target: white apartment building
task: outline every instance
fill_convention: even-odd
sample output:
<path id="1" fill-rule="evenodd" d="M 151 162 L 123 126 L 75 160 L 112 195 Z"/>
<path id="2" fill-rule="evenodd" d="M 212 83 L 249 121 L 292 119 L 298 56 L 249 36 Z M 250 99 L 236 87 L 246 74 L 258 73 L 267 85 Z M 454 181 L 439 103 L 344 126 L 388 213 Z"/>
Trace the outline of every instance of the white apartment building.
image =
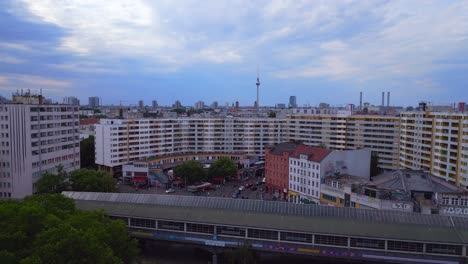
<path id="1" fill-rule="evenodd" d="M 220 118 L 177 118 L 125 120 L 115 119 L 107 119 L 96 125 L 96 163 L 107 168 L 111 168 L 130 162 L 150 157 L 174 154 L 214 152 L 219 153 L 237 153 L 252 154 L 260 156 L 264 155 L 264 146 L 289 141 L 300 141 L 307 145 L 323 145 L 334 150 L 346 150 L 367 149 L 379 153 L 379 167 L 386 171 L 404 168 L 427 171 L 452 183 L 467 188 L 468 184 L 468 114 L 447 114 L 441 113 L 407 112 L 398 117 L 371 115 L 354 116 L 328 115 L 300 115 L 301 113 L 283 118 L 254 118 L 250 117 Z"/>
<path id="2" fill-rule="evenodd" d="M 401 167 L 416 170 L 421 170 L 426 171 L 453 184 L 464 188 L 468 188 L 468 115 L 461 113 L 412 112 L 401 114 L 400 146 L 399 161 Z"/>
<path id="3" fill-rule="evenodd" d="M 314 202 L 318 203 L 320 198 L 320 160 L 314 159 L 309 159 L 309 155 L 305 154 L 301 154 L 298 158 L 289 157 L 289 194 L 291 198 L 290 200 L 295 203 L 305 202 L 305 200 Z"/>
<path id="4" fill-rule="evenodd" d="M 111 172 L 115 172 L 116 167 L 130 162 L 153 157 L 168 155 L 190 153 L 241 153 L 252 154 L 260 156 L 264 155 L 264 146 L 280 143 L 283 138 L 283 124 L 286 120 L 276 119 L 228 118 L 181 118 L 177 119 L 140 119 L 134 120 L 104 119 L 95 125 L 96 151 L 96 163 L 100 168 Z"/>
<path id="5" fill-rule="evenodd" d="M 368 149 L 335 151 L 313 147 L 308 147 L 300 146 L 289 156 L 289 196 L 291 201 L 297 203 L 302 203 L 306 201 L 312 201 L 319 204 L 321 196 L 321 183 L 325 177 L 344 174 L 348 175 L 352 175 L 366 180 L 370 180 L 370 163 L 371 151 Z"/>
<path id="6" fill-rule="evenodd" d="M 349 150 L 366 148 L 379 153 L 379 167 L 384 170 L 390 170 L 397 169 L 399 166 L 399 122 L 399 117 L 373 116 L 350 116 L 324 115 L 322 116 L 291 116 L 287 120 L 287 128 L 285 128 L 287 137 L 284 141 L 297 140 L 309 145 L 318 145 L 323 144 L 328 148 L 336 150 Z"/>
<path id="7" fill-rule="evenodd" d="M 0 198 L 22 198 L 33 193 L 35 189 L 35 183 L 45 171 L 54 172 L 57 165 L 62 164 L 66 172 L 80 168 L 80 152 L 78 127 L 79 111 L 78 106 L 31 104 L 0 104 Z"/>

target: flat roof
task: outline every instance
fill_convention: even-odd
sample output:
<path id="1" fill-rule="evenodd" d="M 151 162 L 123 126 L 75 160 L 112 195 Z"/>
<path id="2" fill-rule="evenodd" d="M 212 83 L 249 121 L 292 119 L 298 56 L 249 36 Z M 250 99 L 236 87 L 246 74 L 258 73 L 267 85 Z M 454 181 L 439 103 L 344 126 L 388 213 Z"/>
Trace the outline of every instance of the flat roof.
<path id="1" fill-rule="evenodd" d="M 372 210 L 364 209 L 329 207 L 313 205 L 255 200 L 185 196 L 117 193 L 62 192 L 65 196 L 73 198 L 78 208 L 84 210 L 104 210 L 110 214 L 145 218 L 166 219 L 176 221 L 207 223 L 219 225 L 231 225 L 252 228 L 259 228 L 314 233 L 331 234 L 347 236 L 366 237 L 430 242 L 466 244 L 468 240 L 468 219 L 447 216 Z"/>

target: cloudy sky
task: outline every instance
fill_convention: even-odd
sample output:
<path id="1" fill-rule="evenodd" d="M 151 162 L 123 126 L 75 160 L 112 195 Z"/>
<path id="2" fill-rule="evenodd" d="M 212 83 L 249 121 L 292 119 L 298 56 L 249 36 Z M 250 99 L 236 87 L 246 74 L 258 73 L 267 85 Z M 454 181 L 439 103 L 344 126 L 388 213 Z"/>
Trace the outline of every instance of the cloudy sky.
<path id="1" fill-rule="evenodd" d="M 135 104 L 142 98 L 148 106 L 155 99 L 162 105 L 169 105 L 178 99 L 185 105 L 192 105 L 199 99 L 210 105 L 214 100 L 220 103 L 239 101 L 241 105 L 253 105 L 256 94 L 255 82 L 258 64 L 260 71 L 260 102 L 262 106 L 288 102 L 289 95 L 296 95 L 298 104 L 316 105 L 322 101 L 335 105 L 358 104 L 360 91 L 364 91 L 364 101 L 379 104 L 382 91 L 391 91 L 392 105 L 415 105 L 423 99 L 438 105 L 468 100 L 468 1 L 434 0 L 406 1 L 379 1 L 257 0 L 203 1 L 181 0 L 115 0 L 109 1 L 87 0 L 5 0 L 0 2 L 0 94 L 7 97 L 17 89 L 42 90 L 46 96 L 60 101 L 65 96 L 77 96 L 85 104 L 89 96 L 101 96 L 106 104 Z"/>

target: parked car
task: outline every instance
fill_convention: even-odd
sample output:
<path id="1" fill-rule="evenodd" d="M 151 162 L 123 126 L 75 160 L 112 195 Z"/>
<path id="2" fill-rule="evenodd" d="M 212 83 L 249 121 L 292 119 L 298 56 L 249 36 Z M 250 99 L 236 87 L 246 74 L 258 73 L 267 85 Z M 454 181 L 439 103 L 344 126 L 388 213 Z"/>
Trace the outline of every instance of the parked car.
<path id="1" fill-rule="evenodd" d="M 251 189 L 252 191 L 256 191 L 258 188 L 255 186 L 254 185 Z"/>
<path id="2" fill-rule="evenodd" d="M 164 192 L 168 193 L 166 194 L 173 193 L 175 192 L 175 190 L 171 188 L 169 189 L 168 189 Z"/>
<path id="3" fill-rule="evenodd" d="M 251 188 L 253 185 L 251 183 L 247 183 L 246 185 L 245 183 L 245 188 Z"/>
<path id="4" fill-rule="evenodd" d="M 245 190 L 245 186 L 240 186 L 239 189 L 239 191 L 241 191 Z"/>
<path id="5" fill-rule="evenodd" d="M 238 197 L 240 193 L 240 191 L 239 190 L 235 190 L 237 191 L 233 193 L 232 198 L 238 198 Z"/>

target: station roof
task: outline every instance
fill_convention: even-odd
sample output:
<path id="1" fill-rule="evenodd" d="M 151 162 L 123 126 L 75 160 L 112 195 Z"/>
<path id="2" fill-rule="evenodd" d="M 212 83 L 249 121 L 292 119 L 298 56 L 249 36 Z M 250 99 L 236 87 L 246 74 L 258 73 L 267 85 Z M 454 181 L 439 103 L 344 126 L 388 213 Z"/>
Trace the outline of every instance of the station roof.
<path id="1" fill-rule="evenodd" d="M 74 199 L 78 208 L 84 210 L 95 210 L 104 209 L 108 214 L 146 218 L 151 218 L 223 225 L 230 225 L 254 228 L 274 229 L 279 230 L 340 235 L 349 236 L 421 241 L 438 243 L 468 243 L 468 219 L 464 218 L 438 215 L 425 215 L 414 213 L 395 212 L 391 211 L 348 208 L 329 207 L 313 205 L 242 199 L 231 199 L 225 198 L 143 194 L 119 193 L 62 192 L 65 196 Z"/>

